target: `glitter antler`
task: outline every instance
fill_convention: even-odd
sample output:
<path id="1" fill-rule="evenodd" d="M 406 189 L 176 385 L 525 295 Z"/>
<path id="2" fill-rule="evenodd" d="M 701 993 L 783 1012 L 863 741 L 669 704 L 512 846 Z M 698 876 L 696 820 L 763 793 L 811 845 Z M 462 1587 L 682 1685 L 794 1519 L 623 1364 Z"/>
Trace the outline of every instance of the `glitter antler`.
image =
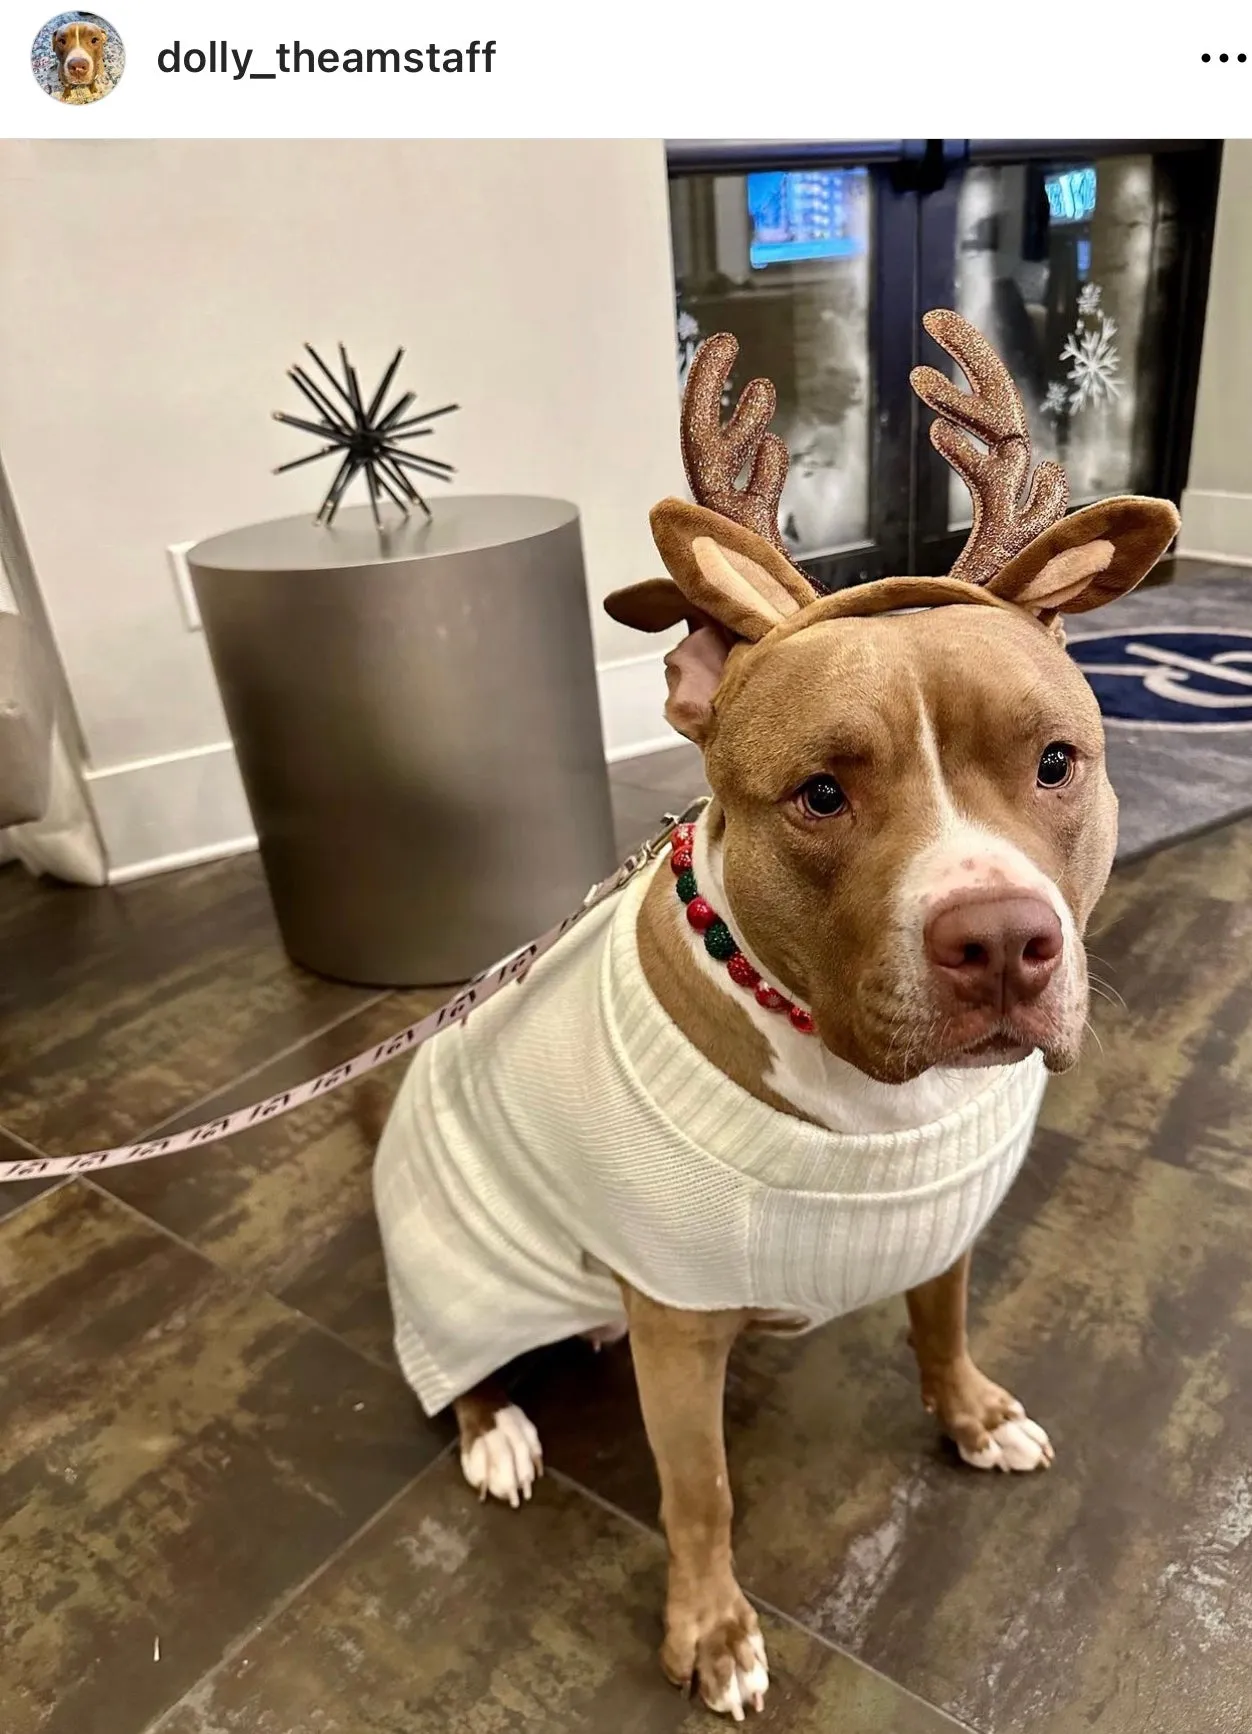
<path id="1" fill-rule="evenodd" d="M 433 431 L 428 423 L 459 408 L 455 403 L 405 417 L 415 393 L 405 392 L 384 412 L 383 404 L 405 351 L 398 349 L 368 405 L 343 345 L 338 345 L 344 380 L 339 380 L 309 343 L 303 346 L 342 403 L 343 409 L 301 365 L 288 369 L 288 375 L 319 417 L 314 421 L 276 411 L 273 418 L 327 441 L 316 451 L 276 467 L 275 475 L 335 453 L 341 464 L 314 522 L 331 525 L 349 485 L 358 473 L 365 474 L 375 523 L 381 528 L 379 500 L 384 494 L 407 516 L 415 503 L 429 519 L 431 511 L 411 480 L 412 472 L 447 482 L 455 473 L 454 466 L 439 459 L 413 454 L 401 442 L 424 437 Z"/>
<path id="2" fill-rule="evenodd" d="M 1023 501 L 1031 460 L 1031 446 L 1023 402 L 1005 365 L 987 340 L 965 319 L 951 310 L 934 310 L 923 316 L 923 328 L 960 366 L 973 389 L 967 394 L 932 366 L 915 367 L 910 377 L 914 392 L 940 417 L 929 430 L 932 444 L 965 482 L 973 500 L 973 524 L 968 540 L 951 569 L 951 576 L 981 585 L 1066 514 L 1068 485 L 1063 468 L 1050 460 L 1038 464 Z M 966 436 L 970 433 L 987 448 L 982 450 Z"/>
<path id="3" fill-rule="evenodd" d="M 728 422 L 721 422 L 722 399 L 738 350 L 737 340 L 723 332 L 705 339 L 691 363 L 684 393 L 681 421 L 681 444 L 687 478 L 695 501 L 764 538 L 791 562 L 778 525 L 779 505 L 789 463 L 788 449 L 780 437 L 767 430 L 776 408 L 776 391 L 769 379 L 754 379 L 746 385 Z M 739 476 L 750 461 L 751 466 L 746 484 L 738 486 Z"/>

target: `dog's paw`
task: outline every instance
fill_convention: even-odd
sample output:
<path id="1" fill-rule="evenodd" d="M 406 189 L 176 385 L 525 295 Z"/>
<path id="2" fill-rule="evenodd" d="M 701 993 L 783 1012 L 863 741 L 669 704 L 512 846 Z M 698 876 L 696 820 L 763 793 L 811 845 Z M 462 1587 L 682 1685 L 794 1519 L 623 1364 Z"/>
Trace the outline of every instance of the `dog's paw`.
<path id="1" fill-rule="evenodd" d="M 671 1606 L 661 1662 L 670 1681 L 689 1692 L 696 1689 L 707 1708 L 741 1723 L 748 1708 L 761 1712 L 770 1681 L 765 1646 L 755 1612 L 736 1587 L 720 1614 L 707 1609 L 686 1613 L 681 1607 Z"/>
<path id="2" fill-rule="evenodd" d="M 985 1377 L 967 1356 L 933 1374 L 923 1383 L 923 1400 L 927 1409 L 935 1414 L 965 1463 L 978 1469 L 1026 1472 L 1049 1467 L 1054 1459 L 1054 1451 L 1045 1431 L 1028 1417 L 1021 1403 L 1008 1392 Z"/>
<path id="3" fill-rule="evenodd" d="M 995 1427 L 979 1449 L 958 1443 L 958 1450 L 964 1462 L 980 1470 L 1000 1470 L 1008 1472 L 1029 1472 L 1052 1466 L 1055 1453 L 1045 1430 L 1028 1417 L 1018 1403 L 1016 1415 Z"/>
<path id="4" fill-rule="evenodd" d="M 543 1473 L 542 1451 L 537 1430 L 520 1408 L 510 1405 L 495 1412 L 492 1426 L 478 1435 L 461 1453 L 461 1465 L 465 1479 L 484 1501 L 490 1496 L 517 1508 L 531 1498 L 535 1482 Z"/>

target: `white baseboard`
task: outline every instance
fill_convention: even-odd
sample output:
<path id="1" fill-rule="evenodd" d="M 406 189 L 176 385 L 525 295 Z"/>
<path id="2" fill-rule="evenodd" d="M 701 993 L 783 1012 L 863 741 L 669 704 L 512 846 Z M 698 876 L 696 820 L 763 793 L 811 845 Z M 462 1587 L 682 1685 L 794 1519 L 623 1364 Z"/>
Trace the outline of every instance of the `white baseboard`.
<path id="1" fill-rule="evenodd" d="M 243 836 L 109 869 L 108 881 L 109 885 L 117 885 L 195 866 L 237 855 L 253 852 L 257 846 L 257 837 L 252 833 Z"/>
<path id="2" fill-rule="evenodd" d="M 1182 524 L 1175 552 L 1179 555 L 1225 564 L 1252 565 L 1252 494 L 1213 490 L 1186 489 L 1182 502 Z"/>
<path id="3" fill-rule="evenodd" d="M 663 710 L 667 694 L 663 654 L 654 652 L 601 664 L 597 671 L 606 760 L 611 764 L 682 744 L 683 738 L 664 721 Z"/>
<path id="4" fill-rule="evenodd" d="M 122 882 L 255 847 L 252 823 L 230 742 L 219 743 L 85 772 L 106 852 L 110 883 Z"/>
<path id="5" fill-rule="evenodd" d="M 85 772 L 107 854 L 110 883 L 116 884 L 255 849 L 256 839 L 231 743 L 227 741 Z M 680 744 L 682 738 L 665 723 L 662 714 L 666 691 L 662 654 L 653 653 L 606 663 L 597 669 L 606 761 L 614 763 Z"/>

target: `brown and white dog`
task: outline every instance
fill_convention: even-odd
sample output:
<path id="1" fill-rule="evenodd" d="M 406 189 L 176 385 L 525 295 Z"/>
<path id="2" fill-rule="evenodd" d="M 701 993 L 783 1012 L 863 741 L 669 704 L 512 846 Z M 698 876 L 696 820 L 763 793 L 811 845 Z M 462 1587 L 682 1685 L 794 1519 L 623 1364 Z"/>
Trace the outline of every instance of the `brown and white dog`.
<path id="1" fill-rule="evenodd" d="M 1020 400 L 1001 363 L 973 328 L 951 312 L 926 317 L 973 385 L 964 393 L 934 369 L 917 369 L 916 389 L 940 413 L 933 442 L 967 479 L 976 501 L 969 543 L 949 577 L 885 581 L 821 597 L 784 553 L 776 522 L 787 452 L 767 429 L 774 393 L 754 381 L 725 427 L 721 392 L 736 350 L 733 338 L 706 342 L 690 373 L 683 414 L 684 457 L 696 504 L 668 500 L 651 515 L 668 576 L 618 593 L 607 602 L 617 620 L 654 632 L 687 622 L 688 636 L 668 656 L 667 718 L 702 749 L 712 797 L 690 844 L 688 910 L 663 865 L 640 898 L 632 944 L 648 988 L 686 1044 L 704 1085 L 723 1089 L 733 1113 L 769 1111 L 782 1142 L 906 1135 L 973 1113 L 990 1080 L 1074 1063 L 1082 1042 L 1088 999 L 1082 932 L 1108 877 L 1115 847 L 1116 801 L 1105 772 L 1098 705 L 1057 632 L 1058 613 L 1086 610 L 1126 593 L 1170 544 L 1178 516 L 1167 502 L 1117 499 L 1065 516 L 1065 477 L 1055 465 L 1040 465 L 1027 487 L 1031 456 Z M 679 1270 L 707 1250 L 700 1227 L 648 1249 L 656 1279 L 631 1282 L 578 1220 L 581 1151 L 535 1156 L 537 1185 L 574 1190 L 551 1246 L 538 1244 L 517 1177 L 501 1186 L 499 1255 L 543 1263 L 535 1293 L 548 1304 L 566 1278 L 559 1263 L 566 1240 L 616 1273 L 660 1489 L 670 1561 L 662 1666 L 736 1720 L 762 1704 L 769 1674 L 756 1614 L 735 1581 L 731 1557 L 732 1503 L 721 1426 L 727 1355 L 740 1332 L 809 1320 L 722 1282 L 717 1305 L 674 1304 Z M 1052 1458 L 1048 1436 L 971 1358 L 966 1339 L 967 1245 L 922 1280 L 904 1281 L 924 1404 L 975 1467 L 1034 1470 Z M 426 1275 L 459 1231 L 456 1194 L 493 1186 L 490 1151 L 420 1172 L 405 1202 L 402 1168 L 422 1140 L 440 1133 L 421 1104 L 397 1105 L 377 1184 L 402 1360 L 428 1406 L 441 1398 L 425 1331 L 441 1292 Z M 542 1468 L 539 1441 L 528 1419 L 490 1379 L 450 1390 L 461 1428 L 462 1463 L 470 1483 L 517 1505 Z M 502 1027 L 498 1022 L 459 1075 L 456 1049 L 437 1053 L 418 1085 L 442 1092 L 439 1111 L 510 1131 L 585 1065 L 589 1092 L 598 1076 L 590 1050 L 571 1058 L 540 1043 L 550 1074 L 528 1109 L 521 1083 L 491 1076 Z M 634 1151 L 609 1152 L 611 1198 L 646 1222 L 646 1200 L 630 1189 Z M 735 966 L 692 916 L 693 885 L 729 931 Z M 594 1320 L 595 1290 L 570 1303 L 570 1335 Z M 416 1274 L 405 1274 L 406 1236 L 429 1234 Z M 473 1317 L 472 1280 L 443 1298 Z M 591 1020 L 569 1034 L 575 1046 L 597 1039 Z"/>
<path id="2" fill-rule="evenodd" d="M 67 91 L 86 90 L 94 87 L 104 67 L 107 33 L 103 25 L 97 22 L 82 21 L 64 24 L 53 33 L 52 46 L 57 59 L 62 88 Z"/>

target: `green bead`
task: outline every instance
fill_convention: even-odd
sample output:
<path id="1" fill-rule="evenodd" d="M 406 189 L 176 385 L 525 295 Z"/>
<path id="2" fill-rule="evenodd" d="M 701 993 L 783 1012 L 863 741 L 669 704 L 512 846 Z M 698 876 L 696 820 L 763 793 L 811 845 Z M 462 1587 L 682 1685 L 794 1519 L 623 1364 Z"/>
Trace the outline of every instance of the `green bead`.
<path id="1" fill-rule="evenodd" d="M 704 942 L 709 955 L 719 962 L 726 962 L 734 955 L 738 948 L 737 944 L 729 929 L 723 921 L 715 920 L 704 933 Z"/>
<path id="2" fill-rule="evenodd" d="M 694 870 L 689 869 L 677 876 L 676 883 L 677 894 L 684 904 L 688 903 L 697 895 L 697 888 Z"/>

